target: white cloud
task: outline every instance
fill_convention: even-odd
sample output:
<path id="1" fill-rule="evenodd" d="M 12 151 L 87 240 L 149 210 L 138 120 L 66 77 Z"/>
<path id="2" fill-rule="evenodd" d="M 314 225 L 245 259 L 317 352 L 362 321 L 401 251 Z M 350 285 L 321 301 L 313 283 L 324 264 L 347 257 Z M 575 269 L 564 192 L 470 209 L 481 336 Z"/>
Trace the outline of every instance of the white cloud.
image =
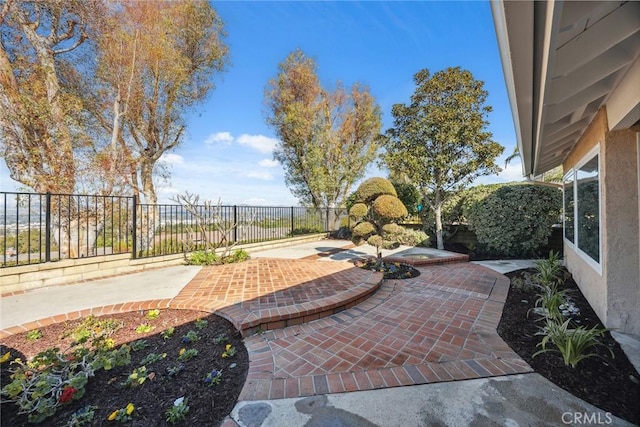
<path id="1" fill-rule="evenodd" d="M 210 135 L 205 139 L 204 144 L 209 145 L 217 144 L 221 144 L 228 145 L 232 143 L 234 139 L 230 132 L 217 132 Z"/>
<path id="2" fill-rule="evenodd" d="M 158 193 L 161 194 L 169 195 L 181 193 L 180 192 L 177 188 L 171 186 L 167 186 L 165 187 L 159 187 L 157 190 Z"/>
<path id="3" fill-rule="evenodd" d="M 180 155 L 173 153 L 166 153 L 166 152 L 161 155 L 160 160 L 161 161 L 168 164 L 173 165 L 184 164 L 184 158 Z"/>
<path id="4" fill-rule="evenodd" d="M 254 197 L 243 200 L 241 204 L 252 206 L 268 205 L 268 200 L 263 198 L 255 197 Z"/>
<path id="5" fill-rule="evenodd" d="M 272 153 L 275 147 L 278 142 L 278 140 L 274 138 L 270 138 L 263 135 L 256 135 L 242 134 L 237 138 L 237 142 L 242 145 L 247 145 L 254 149 L 263 153 Z"/>
<path id="6" fill-rule="evenodd" d="M 273 179 L 273 175 L 268 172 L 264 171 L 249 171 L 246 175 L 246 177 L 251 178 L 252 178 L 263 180 L 271 180 Z"/>
<path id="7" fill-rule="evenodd" d="M 505 181 L 505 182 L 522 181 L 525 179 L 522 174 L 522 166 L 520 162 L 511 162 L 498 174 L 499 178 Z"/>
<path id="8" fill-rule="evenodd" d="M 263 159 L 259 163 L 258 162 L 259 166 L 267 168 L 274 168 L 279 166 L 279 162 L 277 160 L 267 159 Z"/>

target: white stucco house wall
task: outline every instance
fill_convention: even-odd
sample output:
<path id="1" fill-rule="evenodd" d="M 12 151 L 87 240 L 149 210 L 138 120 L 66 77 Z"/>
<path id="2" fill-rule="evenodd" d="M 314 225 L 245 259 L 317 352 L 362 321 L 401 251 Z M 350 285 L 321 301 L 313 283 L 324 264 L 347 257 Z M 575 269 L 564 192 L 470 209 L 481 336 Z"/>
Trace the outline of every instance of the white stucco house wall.
<path id="1" fill-rule="evenodd" d="M 537 176 L 561 164 L 564 173 L 564 252 L 566 264 L 583 293 L 605 326 L 640 336 L 640 1 L 491 1 L 493 17 L 525 176 Z"/>

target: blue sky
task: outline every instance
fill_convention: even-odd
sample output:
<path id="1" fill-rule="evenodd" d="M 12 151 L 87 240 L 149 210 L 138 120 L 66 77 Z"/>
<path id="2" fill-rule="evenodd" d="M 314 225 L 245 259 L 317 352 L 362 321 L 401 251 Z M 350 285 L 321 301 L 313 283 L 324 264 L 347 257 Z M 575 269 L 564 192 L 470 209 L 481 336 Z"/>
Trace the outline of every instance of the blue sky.
<path id="1" fill-rule="evenodd" d="M 494 108 L 489 118 L 493 138 L 507 148 L 498 163 L 504 166 L 503 158 L 512 152 L 516 141 L 502 71 L 489 3 L 485 2 L 244 2 L 231 1 L 212 3 L 225 24 L 232 63 L 225 73 L 214 78 L 216 87 L 204 104 L 197 107 L 187 120 L 187 134 L 182 146 L 163 158 L 172 176 L 167 183 L 158 182 L 158 194 L 161 202 L 187 190 L 207 199 L 221 199 L 225 204 L 293 205 L 298 204 L 284 183 L 284 169 L 273 160 L 272 152 L 276 143 L 275 134 L 266 124 L 263 94 L 267 81 L 276 75 L 278 65 L 292 50 L 299 48 L 316 60 L 320 79 L 325 88 L 332 88 L 339 79 L 347 87 L 358 81 L 367 84 L 383 111 L 383 131 L 392 125 L 391 106 L 396 103 L 407 103 L 414 89 L 412 76 L 423 67 L 435 72 L 450 66 L 460 66 L 471 71 L 476 79 L 483 80 L 489 93 L 488 104 Z M 521 165 L 515 160 L 501 175 L 482 178 L 480 183 L 501 182 L 521 179 Z M 1 175 L 3 191 L 14 191 L 18 185 L 10 180 L 3 161 Z M 387 174 L 373 165 L 368 172 L 368 176 Z"/>

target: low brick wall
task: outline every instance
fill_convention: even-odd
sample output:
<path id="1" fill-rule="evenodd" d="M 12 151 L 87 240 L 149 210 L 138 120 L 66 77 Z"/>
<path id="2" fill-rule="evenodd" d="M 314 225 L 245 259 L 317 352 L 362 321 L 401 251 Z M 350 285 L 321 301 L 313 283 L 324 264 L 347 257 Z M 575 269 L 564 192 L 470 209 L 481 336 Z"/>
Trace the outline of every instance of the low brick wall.
<path id="1" fill-rule="evenodd" d="M 147 269 L 171 266 L 184 264 L 184 254 L 167 255 L 140 259 L 131 259 L 131 253 L 75 259 L 69 259 L 45 263 L 11 267 L 0 268 L 0 294 L 4 295 L 44 287 L 96 279 L 113 275 L 143 271 Z M 238 245 L 233 249 L 243 249 L 250 253 L 259 250 L 282 247 L 304 242 L 320 240 L 326 237 L 325 232 L 311 235 L 299 236 L 281 240 L 242 245 Z"/>

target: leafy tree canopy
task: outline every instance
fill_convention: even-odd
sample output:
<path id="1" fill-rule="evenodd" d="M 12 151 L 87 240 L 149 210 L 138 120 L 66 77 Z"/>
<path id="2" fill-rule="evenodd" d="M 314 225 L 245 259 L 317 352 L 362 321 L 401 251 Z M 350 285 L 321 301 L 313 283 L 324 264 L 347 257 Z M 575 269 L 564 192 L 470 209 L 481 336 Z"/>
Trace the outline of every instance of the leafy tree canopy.
<path id="1" fill-rule="evenodd" d="M 416 87 L 409 104 L 397 104 L 392 107 L 394 126 L 386 131 L 384 142 L 383 162 L 395 175 L 404 177 L 417 186 L 435 213 L 438 248 L 443 249 L 441 211 L 445 198 L 463 189 L 479 177 L 500 171 L 495 159 L 502 153 L 503 147 L 492 139 L 492 134 L 487 131 L 488 122 L 486 117 L 492 108 L 486 104 L 488 93 L 483 87 L 485 83 L 474 79 L 472 73 L 457 66 L 431 75 L 428 69 L 421 70 L 413 77 Z"/>
<path id="2" fill-rule="evenodd" d="M 364 175 L 366 167 L 375 159 L 378 147 L 377 139 L 381 126 L 381 111 L 366 85 L 354 84 L 349 90 L 338 83 L 335 90 L 331 92 L 321 87 L 317 73 L 316 62 L 299 49 L 289 54 L 279 66 L 277 76 L 268 82 L 265 92 L 265 100 L 267 107 L 267 123 L 272 126 L 280 141 L 274 153 L 274 158 L 279 161 L 286 171 L 285 179 L 292 193 L 303 202 L 310 203 L 316 207 L 337 207 L 344 203 L 354 183 Z"/>

